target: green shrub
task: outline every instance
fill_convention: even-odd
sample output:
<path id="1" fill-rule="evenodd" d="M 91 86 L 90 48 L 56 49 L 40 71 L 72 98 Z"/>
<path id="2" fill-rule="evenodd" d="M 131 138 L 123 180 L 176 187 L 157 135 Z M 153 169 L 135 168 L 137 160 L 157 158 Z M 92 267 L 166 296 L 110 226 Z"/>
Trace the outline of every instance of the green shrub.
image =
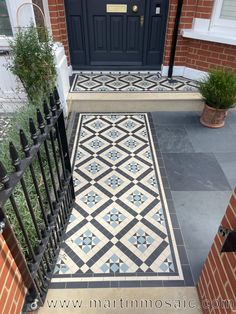
<path id="1" fill-rule="evenodd" d="M 56 75 L 56 71 L 53 52 L 53 43 L 46 28 L 39 28 L 31 24 L 30 27 L 24 28 L 20 28 L 17 32 L 14 38 L 10 43 L 11 51 L 11 62 L 9 67 L 13 74 L 15 74 L 20 80 L 27 93 L 29 99 L 32 103 L 37 104 L 42 101 L 45 96 L 52 92 L 55 85 Z"/>
<path id="2" fill-rule="evenodd" d="M 199 89 L 207 105 L 214 108 L 219 109 L 227 109 L 236 106 L 236 73 L 228 70 L 219 69 L 215 69 L 210 71 L 207 77 L 202 80 L 199 84 Z"/>

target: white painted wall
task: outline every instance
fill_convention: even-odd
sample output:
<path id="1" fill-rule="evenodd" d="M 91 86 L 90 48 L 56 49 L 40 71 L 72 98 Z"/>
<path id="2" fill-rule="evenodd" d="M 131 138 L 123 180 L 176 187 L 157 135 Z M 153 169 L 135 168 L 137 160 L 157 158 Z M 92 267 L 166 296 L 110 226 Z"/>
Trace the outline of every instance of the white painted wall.
<path id="1" fill-rule="evenodd" d="M 61 44 L 58 43 L 54 45 L 55 62 L 57 73 L 57 80 L 56 84 L 58 89 L 63 109 L 65 116 L 67 116 L 68 112 L 67 104 L 66 100 L 69 92 L 70 87 L 69 80 L 69 75 L 68 70 L 67 61 L 65 53 L 64 48 Z M 8 94 L 12 94 L 17 93 L 17 89 L 20 85 L 16 78 L 10 71 L 7 67 L 8 60 L 7 60 L 6 56 L 0 56 L 0 93 Z"/>
<path id="2" fill-rule="evenodd" d="M 54 47 L 55 55 L 55 59 L 57 74 L 57 86 L 61 101 L 64 114 L 66 117 L 68 115 L 68 111 L 67 102 L 66 102 L 70 87 L 69 79 L 69 75 L 67 61 L 63 45 L 59 43 L 56 43 Z"/>
<path id="3" fill-rule="evenodd" d="M 10 91 L 16 90 L 17 86 L 18 86 L 16 78 L 7 68 L 8 61 L 6 56 L 4 55 L 0 56 L 0 90 L 7 92 L 12 92 Z"/>

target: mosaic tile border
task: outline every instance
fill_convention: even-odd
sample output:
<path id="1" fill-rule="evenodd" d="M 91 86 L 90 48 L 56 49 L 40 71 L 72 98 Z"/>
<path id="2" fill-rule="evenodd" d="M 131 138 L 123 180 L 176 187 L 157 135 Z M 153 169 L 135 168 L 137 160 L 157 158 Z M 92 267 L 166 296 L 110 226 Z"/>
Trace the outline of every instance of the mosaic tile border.
<path id="1" fill-rule="evenodd" d="M 186 285 L 189 286 L 193 285 L 192 277 L 181 234 L 174 209 L 168 182 L 162 157 L 158 147 L 157 140 L 155 136 L 154 127 L 152 121 L 151 114 L 145 114 L 149 121 L 149 133 L 152 134 L 153 141 L 152 145 L 154 154 L 158 151 L 157 157 L 159 165 L 159 172 L 158 177 L 162 176 L 163 185 L 161 184 L 161 189 L 165 190 L 165 195 L 168 203 L 169 211 L 168 223 L 171 225 L 171 219 L 173 226 L 169 231 L 172 235 L 172 240 L 174 234 L 176 241 L 173 248 L 175 252 L 174 256 L 178 256 L 179 251 L 180 262 L 182 266 L 183 274 L 184 278 L 177 278 L 171 277 L 167 278 L 163 277 L 163 280 L 156 280 L 151 276 L 144 279 L 146 280 L 137 280 L 137 276 L 134 278 L 122 275 L 118 282 L 116 278 L 113 278 L 107 282 L 102 278 L 102 281 L 98 281 L 99 277 L 103 277 L 105 276 L 93 276 L 87 283 L 85 278 L 79 274 L 79 277 L 71 274 L 70 278 L 60 275 L 53 278 L 52 288 L 79 287 L 83 288 L 88 287 L 136 287 L 143 286 L 141 287 L 154 286 L 182 286 Z M 74 147 L 76 147 L 77 140 L 75 134 L 75 125 L 82 115 L 77 114 L 76 116 L 72 134 L 72 138 L 75 140 Z M 167 205 L 164 197 L 163 201 L 167 207 Z M 161 194 L 163 195 L 163 190 Z"/>
<path id="2" fill-rule="evenodd" d="M 73 79 L 71 88 L 70 92 L 74 93 L 79 92 L 99 92 L 104 93 L 115 92 L 126 92 L 130 93 L 135 92 L 198 92 L 197 82 L 183 77 L 174 77 L 175 83 L 170 83 L 167 77 L 162 77 L 160 72 L 143 71 L 137 72 L 132 71 L 132 72 L 125 71 L 121 72 L 110 72 L 106 71 L 98 72 L 86 72 L 82 71 L 75 74 Z"/>

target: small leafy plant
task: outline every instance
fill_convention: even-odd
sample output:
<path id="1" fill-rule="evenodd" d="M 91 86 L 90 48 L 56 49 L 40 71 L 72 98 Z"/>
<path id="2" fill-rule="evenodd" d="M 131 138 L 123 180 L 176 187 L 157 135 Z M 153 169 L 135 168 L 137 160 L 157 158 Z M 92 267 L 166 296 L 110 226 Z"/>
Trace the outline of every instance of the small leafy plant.
<path id="1" fill-rule="evenodd" d="M 223 69 L 215 69 L 210 71 L 207 77 L 202 80 L 199 84 L 199 89 L 207 105 L 216 109 L 226 109 L 234 107 L 236 104 L 236 73 L 232 71 Z"/>
<path id="2" fill-rule="evenodd" d="M 56 71 L 53 52 L 53 43 L 46 28 L 42 27 L 36 27 L 32 24 L 26 28 L 19 28 L 19 29 L 14 38 L 10 43 L 11 51 L 11 62 L 9 67 L 13 74 L 15 74 L 20 80 L 27 93 L 30 102 L 37 104 L 42 102 L 43 98 L 50 93 L 55 85 L 56 75 Z"/>

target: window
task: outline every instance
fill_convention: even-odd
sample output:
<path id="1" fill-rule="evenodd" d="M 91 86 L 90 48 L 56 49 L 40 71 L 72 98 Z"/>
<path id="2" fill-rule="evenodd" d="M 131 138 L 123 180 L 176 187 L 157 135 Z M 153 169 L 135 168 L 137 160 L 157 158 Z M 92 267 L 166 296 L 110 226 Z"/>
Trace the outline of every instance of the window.
<path id="1" fill-rule="evenodd" d="M 211 19 L 195 18 L 194 20 L 192 29 L 183 29 L 181 32 L 183 37 L 221 43 L 225 44 L 236 45 L 236 0 L 215 0 L 214 6 Z"/>
<path id="2" fill-rule="evenodd" d="M 5 0 L 0 0 L 0 35 L 11 36 L 12 36 L 12 30 L 11 25 L 7 8 Z"/>
<path id="3" fill-rule="evenodd" d="M 232 20 L 236 20 L 236 1 L 234 0 L 224 0 L 223 3 L 221 10 L 220 17 L 222 19 Z"/>
<path id="4" fill-rule="evenodd" d="M 234 34 L 235 37 L 236 35 L 236 1 L 234 0 L 216 0 L 213 12 L 211 24 L 211 27 L 213 31 L 222 32 L 228 32 Z"/>

